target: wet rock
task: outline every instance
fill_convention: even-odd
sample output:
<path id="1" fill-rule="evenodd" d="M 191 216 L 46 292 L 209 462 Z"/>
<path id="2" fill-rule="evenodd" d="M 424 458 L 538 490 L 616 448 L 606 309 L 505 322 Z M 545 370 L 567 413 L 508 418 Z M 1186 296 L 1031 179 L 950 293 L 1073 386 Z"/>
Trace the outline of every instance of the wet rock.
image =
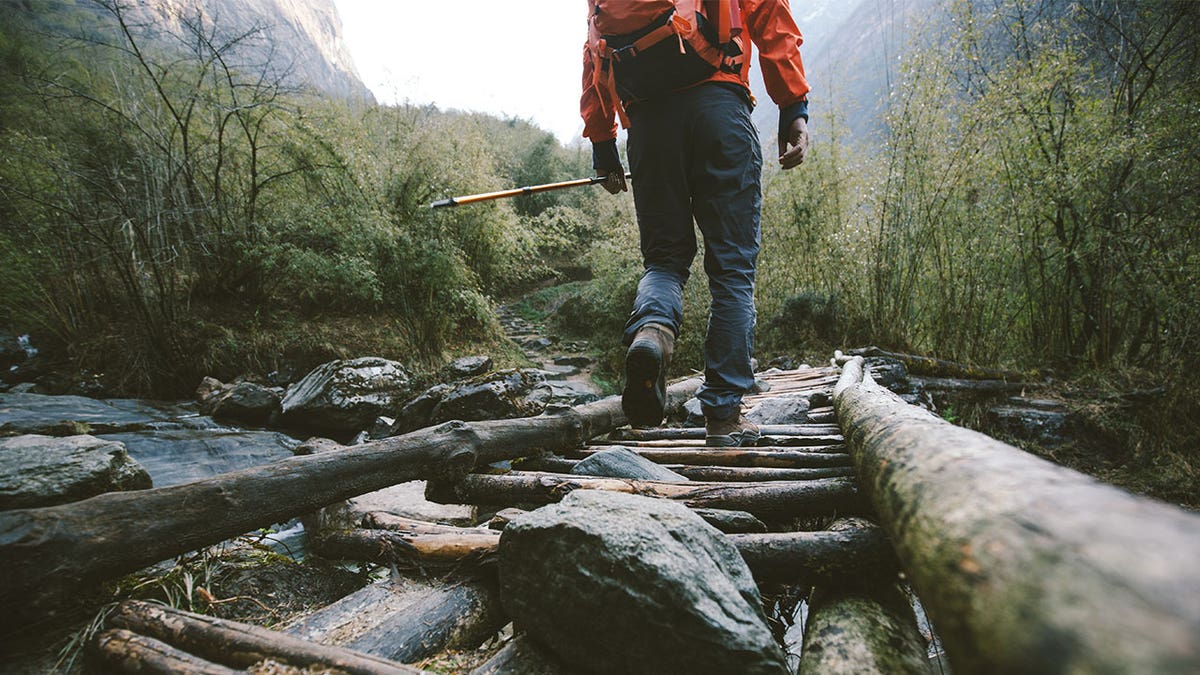
<path id="1" fill-rule="evenodd" d="M 579 375 L 581 371 L 579 367 L 575 366 L 564 365 L 548 364 L 543 367 L 541 371 L 547 380 L 564 380 Z"/>
<path id="2" fill-rule="evenodd" d="M 503 531 L 499 552 L 501 596 L 509 615 L 535 639 L 569 664 L 602 673 L 787 673 L 784 657 L 765 622 L 757 587 L 740 554 L 713 528 L 680 504 L 633 495 L 575 490 L 560 502 L 515 518 Z"/>
<path id="3" fill-rule="evenodd" d="M 688 482 L 689 479 L 673 471 L 651 461 L 624 447 L 617 447 L 595 453 L 582 460 L 571 469 L 570 473 L 575 475 L 607 477 L 668 482 Z"/>
<path id="4" fill-rule="evenodd" d="M 533 404 L 544 408 L 553 405 L 561 405 L 572 406 L 581 405 L 599 400 L 598 390 L 584 383 L 573 381 L 545 381 L 536 385 L 527 396 L 527 401 Z"/>
<path id="5" fill-rule="evenodd" d="M 303 428 L 333 431 L 352 432 L 366 428 L 380 414 L 393 414 L 410 392 L 410 376 L 399 363 L 378 357 L 364 357 L 356 359 L 333 361 L 319 366 L 294 385 L 289 387 L 281 403 L 282 421 Z"/>
<path id="6" fill-rule="evenodd" d="M 0 331 L 0 369 L 6 370 L 22 362 L 26 359 L 27 355 L 25 350 L 18 340 L 16 336 L 6 333 Z"/>
<path id="7" fill-rule="evenodd" d="M 360 522 L 363 515 L 373 512 L 384 512 L 403 517 L 432 522 L 463 526 L 474 526 L 477 514 L 476 508 L 470 505 L 450 504 L 441 504 L 429 501 L 425 497 L 426 481 L 409 481 L 348 500 L 345 507 L 350 514 L 353 522 Z"/>
<path id="8" fill-rule="evenodd" d="M 89 433 L 111 433 L 148 428 L 152 424 L 195 414 L 178 406 L 125 399 L 112 399 L 102 400 L 77 396 L 55 396 L 11 391 L 0 395 L 0 434 L 8 435 L 23 434 L 37 434 L 65 436 Z"/>
<path id="9" fill-rule="evenodd" d="M 177 427 L 101 435 L 102 439 L 123 443 L 131 456 L 143 466 L 159 487 L 187 482 L 265 464 L 292 456 L 292 449 L 299 445 L 299 441 L 280 433 L 264 431 L 242 431 L 227 429 L 190 429 Z"/>
<path id="10" fill-rule="evenodd" d="M 430 388 L 403 406 L 398 413 L 394 422 L 387 432 L 389 436 L 399 435 L 420 429 L 431 425 L 435 409 L 451 386 L 446 384 L 438 384 Z"/>
<path id="11" fill-rule="evenodd" d="M 201 402 L 201 411 L 216 418 L 236 421 L 259 425 L 266 425 L 279 411 L 281 398 L 278 392 L 256 383 L 243 381 L 224 387 Z"/>
<path id="12" fill-rule="evenodd" d="M 131 458 L 122 443 L 83 435 L 61 438 L 39 435 L 24 435 L 0 440 L 0 509 L 32 508 L 69 503 L 107 492 L 152 488 L 151 477 L 144 468 Z"/>
<path id="13" fill-rule="evenodd" d="M 590 366 L 593 362 L 592 358 L 585 356 L 560 356 L 553 359 L 553 364 L 560 366 L 565 366 L 579 368 L 584 368 Z"/>
<path id="14" fill-rule="evenodd" d="M 535 353 L 544 351 L 553 345 L 553 341 L 545 337 L 533 337 L 522 342 L 521 347 L 528 352 L 533 352 Z"/>
<path id="15" fill-rule="evenodd" d="M 760 425 L 769 424 L 803 424 L 808 422 L 808 412 L 811 408 L 811 403 L 809 397 L 801 395 L 790 395 L 766 399 L 746 414 L 746 418 Z"/>
<path id="16" fill-rule="evenodd" d="M 379 416 L 372 424 L 368 432 L 369 440 L 377 440 L 385 438 L 391 435 L 391 428 L 395 425 L 396 421 L 393 417 Z"/>
<path id="17" fill-rule="evenodd" d="M 431 423 L 453 420 L 469 421 L 491 419 L 502 419 L 536 415 L 544 409 L 545 405 L 527 398 L 536 386 L 545 381 L 544 375 L 533 369 L 499 371 L 454 385 L 444 392 L 433 411 Z"/>
<path id="18" fill-rule="evenodd" d="M 489 371 L 493 368 L 493 362 L 490 356 L 483 355 L 476 355 L 459 358 L 451 362 L 446 368 L 448 376 L 452 379 L 462 379 L 477 376 L 485 373 Z"/>

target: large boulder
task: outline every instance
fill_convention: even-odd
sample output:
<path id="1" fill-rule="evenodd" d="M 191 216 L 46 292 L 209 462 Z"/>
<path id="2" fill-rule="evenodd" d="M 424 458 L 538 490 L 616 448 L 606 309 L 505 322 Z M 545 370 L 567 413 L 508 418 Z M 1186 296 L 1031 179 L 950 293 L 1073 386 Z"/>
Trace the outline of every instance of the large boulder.
<path id="1" fill-rule="evenodd" d="M 201 412 L 219 419 L 230 420 L 257 425 L 266 425 L 280 409 L 281 397 L 277 391 L 253 382 L 243 381 L 228 385 L 223 385 L 200 400 Z M 211 385 L 212 378 L 205 378 L 200 389 Z"/>
<path id="2" fill-rule="evenodd" d="M 61 438 L 38 435 L 23 435 L 0 440 L 0 509 L 32 508 L 57 505 L 80 500 L 107 492 L 151 488 L 153 482 L 146 470 L 129 456 L 123 444 L 86 435 L 80 435 Z"/>
<path id="3" fill-rule="evenodd" d="M 452 386 L 442 394 L 432 413 L 431 424 L 452 420 L 468 421 L 511 418 L 535 415 L 543 411 L 546 404 L 529 400 L 529 396 L 536 386 L 546 381 L 541 371 L 530 369 L 511 369 L 490 373 Z"/>
<path id="4" fill-rule="evenodd" d="M 356 359 L 333 361 L 319 366 L 298 382 L 288 388 L 281 402 L 282 419 L 284 423 L 305 428 L 341 432 L 355 432 L 369 427 L 376 417 L 383 414 L 392 415 L 410 392 L 410 376 L 400 363 L 377 357 L 362 357 Z"/>
<path id="5" fill-rule="evenodd" d="M 601 673 L 788 673 L 783 652 L 766 624 L 756 584 L 738 551 L 719 532 L 681 504 L 633 495 L 595 491 L 574 491 L 561 502 L 514 518 L 505 528 L 498 551 L 502 601 L 514 621 L 570 665 Z"/>
<path id="6" fill-rule="evenodd" d="M 482 355 L 475 355 L 458 358 L 451 362 L 446 367 L 446 373 L 452 379 L 463 379 L 480 375 L 490 371 L 493 366 L 493 361 L 490 356 Z"/>

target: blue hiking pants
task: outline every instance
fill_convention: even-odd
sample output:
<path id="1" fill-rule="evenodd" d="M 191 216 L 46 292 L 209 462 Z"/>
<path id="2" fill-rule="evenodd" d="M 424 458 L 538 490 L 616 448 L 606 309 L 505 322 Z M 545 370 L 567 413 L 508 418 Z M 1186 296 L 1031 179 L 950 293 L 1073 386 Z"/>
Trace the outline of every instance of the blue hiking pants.
<path id="1" fill-rule="evenodd" d="M 628 150 L 644 268 L 633 310 L 625 328 L 624 341 L 629 346 L 639 328 L 648 323 L 666 324 L 678 335 L 682 320 L 682 291 L 698 246 L 693 221 L 704 237 L 704 265 L 712 298 L 704 351 L 705 380 L 697 395 L 707 418 L 725 419 L 738 411 L 743 396 L 754 383 L 751 361 L 756 313 L 753 299 L 756 264 L 760 243 L 761 180 L 762 157 L 748 94 L 735 84 L 707 83 L 631 105 Z"/>

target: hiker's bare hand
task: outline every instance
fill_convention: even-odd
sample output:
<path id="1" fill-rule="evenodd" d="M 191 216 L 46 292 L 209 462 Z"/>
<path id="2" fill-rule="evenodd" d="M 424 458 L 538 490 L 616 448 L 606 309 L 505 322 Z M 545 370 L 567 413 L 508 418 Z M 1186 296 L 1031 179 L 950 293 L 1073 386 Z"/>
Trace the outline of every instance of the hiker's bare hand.
<path id="1" fill-rule="evenodd" d="M 624 171 L 608 172 L 605 179 L 601 184 L 605 190 L 614 195 L 628 190 Z"/>
<path id="2" fill-rule="evenodd" d="M 809 148 L 809 133 L 807 127 L 807 120 L 799 116 L 792 124 L 787 133 L 786 144 L 782 138 L 779 150 L 780 155 L 779 160 L 782 168 L 786 170 L 793 168 L 803 163 Z"/>

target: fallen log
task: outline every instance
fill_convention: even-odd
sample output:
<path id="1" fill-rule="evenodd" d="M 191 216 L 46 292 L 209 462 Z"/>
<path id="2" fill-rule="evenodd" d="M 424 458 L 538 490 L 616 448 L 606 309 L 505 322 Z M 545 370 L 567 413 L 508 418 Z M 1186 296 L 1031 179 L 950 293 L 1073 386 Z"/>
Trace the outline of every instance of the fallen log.
<path id="1" fill-rule="evenodd" d="M 409 567 L 457 565 L 470 560 L 483 562 L 496 551 L 501 533 L 490 530 L 465 530 L 459 533 L 410 533 L 379 529 L 356 529 L 324 535 L 310 542 L 313 552 L 327 559 L 346 559 L 384 563 L 400 563 Z"/>
<path id="2" fill-rule="evenodd" d="M 481 666 L 471 671 L 469 675 L 571 675 L 578 671 L 566 667 L 551 651 L 539 645 L 526 635 L 522 634 L 516 636 Z"/>
<path id="3" fill-rule="evenodd" d="M 894 580 L 890 582 L 829 584 L 818 586 L 810 596 L 799 670 L 799 675 L 930 675 L 931 669 L 924 640 L 920 635 L 913 610 L 903 590 Z"/>
<path id="4" fill-rule="evenodd" d="M 391 580 L 370 585 L 295 622 L 283 630 L 302 639 L 325 644 L 334 644 L 363 653 L 397 661 L 416 661 L 446 650 L 471 650 L 501 629 L 509 621 L 499 604 L 493 581 L 486 579 L 463 579 L 449 583 L 397 577 Z"/>
<path id="5" fill-rule="evenodd" d="M 975 380 L 928 377 L 910 377 L 910 381 L 915 388 L 930 391 L 949 391 L 983 393 L 1016 393 L 1045 386 L 1041 383 L 1024 381 L 990 380 Z"/>
<path id="6" fill-rule="evenodd" d="M 1002 369 L 974 366 L 931 357 L 891 352 L 873 346 L 864 348 L 847 350 L 847 355 L 854 356 L 888 358 L 902 363 L 910 375 L 978 380 L 1000 380 L 1017 381 L 1036 377 L 1036 373 L 1024 373 Z"/>
<path id="7" fill-rule="evenodd" d="M 626 422 L 617 396 L 597 402 L 532 418 L 463 423 L 452 422 L 408 434 L 341 449 L 285 459 L 278 462 L 181 485 L 131 492 L 111 493 L 61 506 L 0 512 L 0 563 L 6 572 L 0 586 L 0 614 L 8 618 L 0 632 L 2 638 L 23 629 L 34 630 L 37 618 L 52 620 L 64 601 L 104 580 L 243 533 L 306 514 L 328 504 L 409 480 L 453 476 L 469 470 L 477 461 L 490 462 L 581 444 Z M 674 400 L 691 395 L 698 386 L 698 379 L 672 385 L 669 393 Z"/>
<path id="8" fill-rule="evenodd" d="M 339 647 L 316 644 L 291 635 L 247 624 L 193 613 L 161 605 L 138 601 L 123 601 L 109 618 L 109 623 L 132 632 L 158 640 L 205 660 L 226 666 L 244 669 L 266 660 L 301 668 L 317 667 L 330 668 L 353 675 L 395 675 L 417 673 L 421 671 L 385 659 Z"/>
<path id="9" fill-rule="evenodd" d="M 361 526 L 367 529 L 379 529 L 418 535 L 426 535 L 449 534 L 455 535 L 477 533 L 486 533 L 490 530 L 483 528 L 468 528 L 436 523 L 399 516 L 386 511 L 372 511 L 363 516 Z"/>
<path id="10" fill-rule="evenodd" d="M 881 528 L 867 521 L 855 518 L 838 520 L 829 530 L 805 532 L 742 534 L 729 535 L 730 541 L 735 544 L 759 583 L 777 581 L 800 585 L 809 585 L 823 581 L 872 578 L 894 579 L 898 566 L 891 545 Z"/>
<path id="11" fill-rule="evenodd" d="M 695 508 L 694 512 L 711 525 L 726 534 L 764 532 L 768 529 L 764 523 L 748 512 L 722 509 Z M 489 527 L 498 531 L 502 531 L 512 519 L 526 512 L 520 509 L 512 508 L 507 508 L 498 512 L 489 523 Z"/>
<path id="12" fill-rule="evenodd" d="M 674 483 L 536 473 L 513 472 L 505 475 L 470 474 L 455 482 L 430 481 L 426 496 L 429 500 L 442 503 L 505 505 L 528 503 L 545 504 L 557 501 L 574 489 L 608 490 L 674 500 L 694 508 L 717 508 L 746 511 L 760 517 L 778 518 L 826 513 L 858 513 L 861 507 L 854 481 L 848 478 L 834 478 L 804 481 L 781 481 L 750 483 Z"/>
<path id="13" fill-rule="evenodd" d="M 834 398 L 864 491 L 868 494 L 909 578 L 940 633 L 955 670 L 962 672 L 1128 672 L 1167 673 L 1200 672 L 1200 520 L 1200 516 L 1109 486 L 970 430 L 957 427 L 928 412 L 906 404 L 865 376 L 861 357 L 848 361 Z"/>
<path id="14" fill-rule="evenodd" d="M 98 634 L 89 647 L 90 657 L 103 668 L 104 673 L 131 673 L 153 675 L 235 675 L 244 674 L 244 670 L 238 670 L 203 660 L 163 642 L 123 629 L 110 629 Z"/>
<path id="15" fill-rule="evenodd" d="M 811 468 L 789 469 L 785 468 L 665 465 L 666 467 L 694 481 L 719 482 L 752 482 L 786 480 L 791 481 L 853 476 L 854 472 L 851 466 L 839 467 Z"/>
<path id="16" fill-rule="evenodd" d="M 728 534 L 762 533 L 767 531 L 766 525 L 752 514 L 744 511 L 725 509 L 701 508 L 693 508 L 692 510 L 708 523 L 723 533 Z"/>
<path id="17" fill-rule="evenodd" d="M 618 429 L 608 434 L 609 440 L 620 442 L 676 439 L 701 440 L 706 437 L 706 429 L 702 427 L 634 429 L 630 428 Z M 806 424 L 772 425 L 759 425 L 760 433 L 764 436 L 776 437 L 799 436 L 818 436 L 841 435 L 840 427 L 830 424 Z"/>
<path id="18" fill-rule="evenodd" d="M 718 449 L 695 448 L 676 450 L 638 448 L 632 449 L 640 455 L 657 463 L 664 464 L 782 468 L 814 468 L 851 466 L 850 456 L 844 452 L 844 448 L 831 447 L 820 448 L 821 452 L 812 452 L 813 448 L 807 448 L 803 451 L 790 448 Z M 567 454 L 583 457 L 606 448 L 602 446 L 593 446 L 585 449 L 567 450 Z"/>
<path id="19" fill-rule="evenodd" d="M 757 447 L 794 447 L 838 445 L 844 442 L 844 437 L 840 434 L 801 436 L 760 437 Z M 703 448 L 708 447 L 703 439 L 660 439 L 658 440 L 632 440 L 620 442 L 620 446 L 633 449 L 640 448 Z M 588 444 L 588 447 L 613 447 L 609 441 L 596 441 Z"/>
<path id="20" fill-rule="evenodd" d="M 666 464 L 665 467 L 693 481 L 722 482 L 748 482 L 778 480 L 808 480 L 822 478 L 853 476 L 853 469 L 850 465 L 818 468 L 790 468 L 702 466 L 675 464 Z M 549 457 L 533 458 L 513 462 L 513 470 L 555 473 L 570 473 L 579 460 Z"/>

